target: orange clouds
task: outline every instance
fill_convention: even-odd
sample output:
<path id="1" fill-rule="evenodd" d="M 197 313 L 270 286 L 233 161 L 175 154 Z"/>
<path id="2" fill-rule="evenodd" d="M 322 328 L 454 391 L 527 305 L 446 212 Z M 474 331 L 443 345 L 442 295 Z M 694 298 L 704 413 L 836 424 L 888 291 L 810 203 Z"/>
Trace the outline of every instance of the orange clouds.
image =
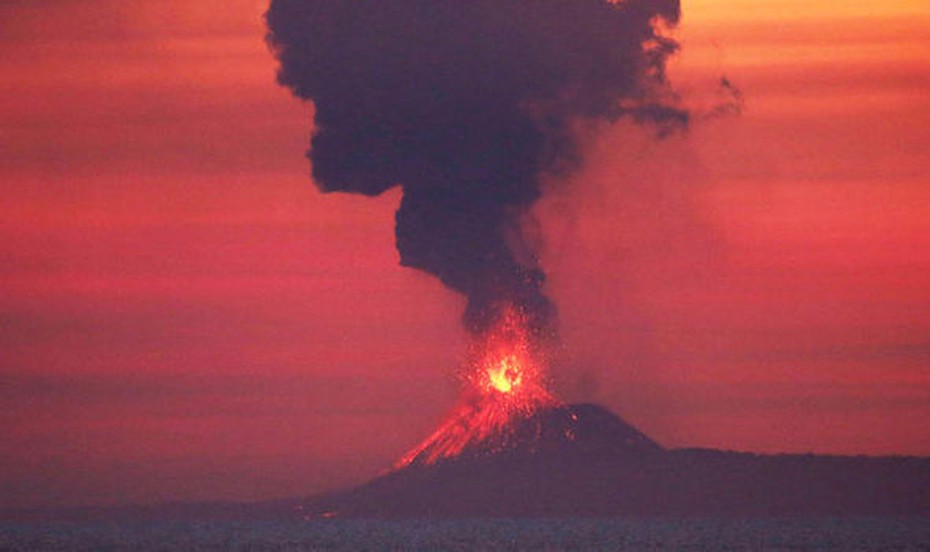
<path id="1" fill-rule="evenodd" d="M 838 0 L 821 0 L 813 2 L 801 0 L 757 0 L 753 2 L 734 3 L 728 0 L 686 0 L 683 4 L 683 11 L 689 19 L 688 24 L 692 26 L 721 24 L 738 25 L 754 22 L 774 23 L 795 20 L 818 20 L 837 23 L 852 19 L 892 17 L 926 16 L 926 3 L 922 0 L 889 0 L 879 4 L 863 0 L 848 1 Z"/>

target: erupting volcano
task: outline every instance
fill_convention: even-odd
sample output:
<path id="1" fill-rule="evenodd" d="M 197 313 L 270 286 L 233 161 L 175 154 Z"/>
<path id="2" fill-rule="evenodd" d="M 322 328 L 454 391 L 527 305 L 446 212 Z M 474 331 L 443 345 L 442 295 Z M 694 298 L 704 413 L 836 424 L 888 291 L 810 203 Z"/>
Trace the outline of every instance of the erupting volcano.
<path id="1" fill-rule="evenodd" d="M 462 402 L 436 432 L 402 458 L 395 467 L 400 468 L 414 464 L 433 464 L 445 458 L 491 454 L 510 448 L 515 437 L 515 428 L 541 408 L 554 406 L 560 403 L 544 387 L 544 354 L 530 343 L 524 314 L 512 306 L 503 311 L 503 315 L 497 326 L 490 329 L 484 339 L 474 345 L 466 375 L 466 387 Z"/>
<path id="2" fill-rule="evenodd" d="M 404 191 L 396 216 L 396 238 L 401 264 L 428 272 L 468 299 L 462 322 L 471 339 L 462 400 L 445 424 L 400 460 L 397 467 L 434 463 L 453 456 L 485 454 L 507 448 L 514 430 L 539 411 L 559 404 L 544 384 L 548 353 L 557 344 L 556 308 L 545 292 L 545 273 L 539 259 L 531 209 L 543 192 L 543 182 L 560 180 L 583 162 L 576 131 L 580 124 L 626 118 L 658 126 L 660 134 L 688 123 L 688 113 L 680 108 L 667 82 L 665 64 L 679 45 L 661 31 L 679 20 L 679 0 L 392 0 L 273 0 L 267 13 L 268 42 L 281 64 L 277 80 L 314 106 L 314 131 L 309 152 L 314 180 L 323 192 L 350 192 L 373 196 L 397 185 Z"/>

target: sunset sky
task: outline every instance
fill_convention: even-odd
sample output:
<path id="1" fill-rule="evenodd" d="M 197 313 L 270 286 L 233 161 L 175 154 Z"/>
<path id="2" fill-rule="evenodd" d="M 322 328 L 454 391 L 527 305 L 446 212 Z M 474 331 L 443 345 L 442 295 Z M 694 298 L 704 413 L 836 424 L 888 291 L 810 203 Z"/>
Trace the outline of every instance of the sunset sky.
<path id="1" fill-rule="evenodd" d="M 427 274 L 399 267 L 392 224 L 401 192 L 395 189 L 377 198 L 319 194 L 309 177 L 310 108 L 275 84 L 276 65 L 263 40 L 265 2 L 252 0 L 0 0 L 0 424 L 0 507 L 222 499 L 247 500 L 302 495 L 363 481 L 379 473 L 431 431 L 455 402 L 466 337 L 458 324 L 464 301 Z M 564 349 L 550 370 L 552 387 L 564 400 L 601 402 L 666 447 L 708 447 L 757 452 L 930 455 L 930 12 L 926 0 L 682 0 L 683 19 L 675 34 L 684 47 L 669 71 L 675 87 L 696 116 L 690 130 L 658 142 L 652 132 L 622 122 L 585 137 L 587 163 L 566 182 L 555 182 L 539 207 L 549 291 L 559 307 Z M 741 90 L 745 103 L 741 116 L 713 116 L 723 75 Z"/>

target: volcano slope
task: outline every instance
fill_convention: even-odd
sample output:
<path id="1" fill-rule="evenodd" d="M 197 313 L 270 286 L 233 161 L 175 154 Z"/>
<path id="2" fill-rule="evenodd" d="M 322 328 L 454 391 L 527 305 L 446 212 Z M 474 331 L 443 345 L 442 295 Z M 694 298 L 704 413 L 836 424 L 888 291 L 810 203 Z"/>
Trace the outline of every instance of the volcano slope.
<path id="1" fill-rule="evenodd" d="M 488 447 L 478 443 L 454 457 L 430 463 L 420 457 L 357 488 L 308 501 L 299 508 L 305 518 L 326 517 L 496 517 L 673 516 L 877 516 L 930 515 L 930 457 L 855 457 L 784 454 L 762 455 L 703 449 L 667 450 L 607 410 L 592 404 L 547 407 L 513 422 L 504 435 L 494 437 L 507 445 Z"/>

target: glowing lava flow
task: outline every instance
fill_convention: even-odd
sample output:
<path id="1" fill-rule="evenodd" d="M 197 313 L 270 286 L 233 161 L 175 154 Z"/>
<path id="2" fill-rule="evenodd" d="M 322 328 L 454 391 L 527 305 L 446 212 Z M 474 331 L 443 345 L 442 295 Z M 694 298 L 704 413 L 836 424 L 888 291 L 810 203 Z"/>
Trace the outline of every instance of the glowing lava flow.
<path id="1" fill-rule="evenodd" d="M 433 464 L 443 459 L 466 455 L 478 455 L 496 452 L 507 447 L 510 435 L 508 429 L 516 419 L 530 417 L 538 408 L 557 405 L 559 401 L 545 389 L 543 382 L 543 360 L 534 347 L 527 330 L 525 317 L 515 308 L 507 308 L 498 325 L 473 347 L 466 380 L 467 386 L 462 402 L 433 434 L 403 457 L 394 467 L 399 468 L 413 464 Z"/>

